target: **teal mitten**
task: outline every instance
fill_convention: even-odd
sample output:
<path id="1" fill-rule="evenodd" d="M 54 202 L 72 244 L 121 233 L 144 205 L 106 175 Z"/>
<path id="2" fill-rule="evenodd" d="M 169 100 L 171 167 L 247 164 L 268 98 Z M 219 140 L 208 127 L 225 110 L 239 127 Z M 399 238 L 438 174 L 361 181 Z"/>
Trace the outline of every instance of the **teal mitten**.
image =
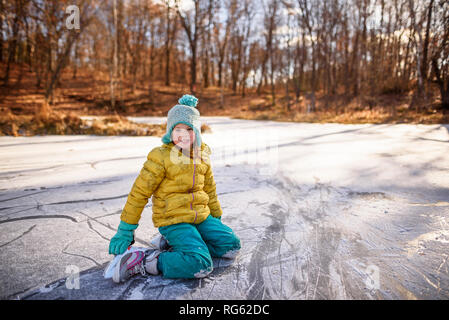
<path id="1" fill-rule="evenodd" d="M 116 235 L 111 239 L 109 247 L 109 254 L 118 255 L 124 253 L 128 247 L 133 242 L 134 238 L 134 231 L 138 226 L 138 224 L 134 225 L 123 222 L 125 221 L 120 221 L 120 223 Z"/>

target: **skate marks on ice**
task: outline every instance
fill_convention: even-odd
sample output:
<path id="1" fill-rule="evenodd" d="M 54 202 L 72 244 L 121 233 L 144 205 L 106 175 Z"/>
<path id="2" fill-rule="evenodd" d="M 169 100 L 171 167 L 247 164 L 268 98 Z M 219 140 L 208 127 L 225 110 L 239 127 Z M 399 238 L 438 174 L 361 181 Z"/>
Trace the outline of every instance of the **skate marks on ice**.
<path id="1" fill-rule="evenodd" d="M 18 294 L 10 298 L 37 299 L 177 299 L 348 299 L 431 298 L 448 298 L 448 266 L 447 207 L 440 205 L 419 205 L 383 192 L 356 191 L 345 188 L 338 188 L 322 183 L 317 179 L 315 185 L 297 185 L 285 177 L 262 179 L 250 169 L 227 169 L 228 174 L 217 174 L 224 189 L 220 190 L 222 206 L 228 215 L 222 219 L 231 226 L 242 239 L 242 250 L 234 260 L 214 259 L 214 272 L 208 278 L 191 280 L 172 280 L 155 277 L 144 278 L 139 276 L 122 285 L 116 285 L 102 278 L 103 265 L 101 259 L 93 261 L 95 267 L 80 273 L 80 289 L 68 289 L 66 278 L 22 295 Z M 107 241 L 108 237 L 99 229 L 103 216 L 112 214 L 105 213 L 94 218 L 82 214 L 75 218 L 88 224 L 91 230 Z M 17 239 L 33 231 L 35 224 L 30 224 Z M 77 256 L 68 244 L 62 250 L 65 254 Z M 225 188 L 236 183 L 244 187 L 237 191 Z M 84 260 L 96 256 L 85 253 Z M 377 278 L 369 274 L 373 270 L 377 272 Z M 110 224 L 102 222 L 109 230 Z"/>
<path id="2" fill-rule="evenodd" d="M 293 299 L 346 298 L 343 285 L 338 272 L 339 265 L 335 266 L 334 257 L 340 238 L 340 232 L 331 228 L 326 228 L 322 226 L 325 217 L 329 199 L 323 197 L 323 192 L 330 192 L 321 185 L 311 187 L 303 186 L 298 188 L 287 179 L 280 180 L 269 180 L 262 182 L 274 196 L 274 202 L 265 205 L 266 212 L 262 215 L 270 219 L 259 241 L 249 250 L 251 254 L 247 259 L 247 278 L 248 284 L 246 292 L 246 299 Z M 325 289 L 334 288 L 334 292 L 321 292 Z"/>
<path id="3" fill-rule="evenodd" d="M 102 278 L 102 268 L 96 267 L 80 273 L 80 290 L 67 290 L 65 279 L 21 296 L 23 299 L 256 299 L 448 299 L 449 295 L 447 217 L 447 206 L 418 205 L 396 195 L 379 191 L 357 191 L 320 182 L 318 177 L 313 185 L 297 185 L 285 177 L 263 179 L 248 168 L 226 168 L 227 175 L 223 172 L 216 175 L 222 180 L 217 185 L 228 186 L 231 180 L 245 187 L 237 192 L 222 189 L 220 199 L 226 215 L 222 220 L 232 227 L 241 240 L 243 249 L 235 259 L 214 259 L 214 270 L 207 278 L 190 280 L 172 280 L 159 277 L 147 277 L 137 276 L 126 283 L 118 285 Z"/>
<path id="4" fill-rule="evenodd" d="M 447 206 L 418 206 L 402 196 L 382 191 L 359 191 L 323 183 L 317 178 L 314 185 L 297 185 L 285 177 L 257 180 L 257 174 L 249 177 L 256 185 L 252 192 L 234 195 L 235 206 L 243 205 L 246 199 L 246 206 L 235 222 L 237 234 L 241 237 L 243 248 L 236 261 L 236 273 L 231 275 L 235 286 L 235 298 L 251 299 L 445 299 L 449 297 L 448 267 L 447 262 L 448 243 L 446 218 Z M 237 208 L 231 208 L 231 212 L 237 212 Z"/>
<path id="5" fill-rule="evenodd" d="M 448 298 L 448 227 L 447 158 L 443 150 L 447 139 L 447 127 L 412 125 L 353 126 L 234 121 L 222 119 L 214 124 L 214 134 L 207 137 L 216 154 L 231 142 L 223 138 L 234 129 L 266 130 L 267 126 L 279 131 L 280 147 L 291 152 L 282 160 L 282 172 L 292 171 L 290 178 L 261 176 L 252 166 L 240 166 L 240 160 L 221 165 L 215 161 L 218 194 L 225 213 L 223 221 L 231 226 L 242 240 L 242 250 L 233 263 L 225 268 L 220 260 L 219 276 L 212 275 L 196 282 L 186 281 L 186 292 L 175 297 L 201 298 L 284 299 L 357 298 L 369 299 L 408 298 Z M 2 264 L 0 298 L 27 292 L 27 288 L 53 283 L 44 292 L 57 290 L 54 280 L 61 279 L 65 287 L 66 265 L 76 265 L 81 269 L 81 291 L 71 290 L 72 294 L 83 291 L 83 275 L 95 278 L 95 272 L 111 258 L 107 251 L 109 240 L 115 233 L 123 203 L 149 148 L 161 144 L 157 137 L 49 137 L 3 138 L 0 183 L 0 260 Z M 139 246 L 148 241 L 155 233 L 147 207 L 136 235 Z M 145 288 L 167 280 L 157 278 L 130 282 L 129 297 L 138 298 L 141 291 L 145 299 Z M 184 285 L 182 281 L 166 282 L 160 298 L 173 287 Z M 90 288 L 97 298 L 108 298 L 108 292 Z M 113 287 L 118 292 L 110 298 L 119 297 L 129 284 Z M 338 187 L 336 182 L 346 183 L 348 176 L 350 188 Z M 334 162 L 328 160 L 329 155 L 338 156 Z M 319 177 L 314 181 L 312 175 L 316 173 Z M 310 164 L 317 168 L 311 173 Z M 105 287 L 112 283 L 102 282 Z"/>
<path id="6" fill-rule="evenodd" d="M 73 289 L 67 288 L 67 278 L 63 278 L 66 265 L 65 261 L 57 267 L 62 277 L 56 281 L 47 281 L 48 285 L 35 289 L 29 289 L 9 295 L 9 299 L 174 299 L 178 298 L 197 299 L 222 299 L 233 297 L 235 285 L 226 274 L 233 274 L 238 266 L 233 259 L 214 259 L 214 270 L 207 278 L 190 280 L 176 280 L 164 279 L 159 276 L 146 278 L 137 276 L 126 283 L 119 285 L 114 284 L 110 279 L 106 280 L 103 277 L 103 271 L 111 256 L 107 254 L 107 247 L 110 238 L 115 232 L 113 225 L 119 217 L 121 211 L 113 212 L 121 204 L 114 200 L 103 203 L 102 207 L 108 209 L 101 215 L 98 206 L 92 209 L 92 204 L 82 208 L 77 203 L 77 223 L 69 222 L 78 226 L 85 231 L 77 231 L 86 237 L 86 225 L 91 226 L 88 233 L 92 241 L 86 241 L 80 244 L 73 240 L 61 250 L 63 255 L 73 257 L 68 261 L 79 266 L 82 261 L 89 263 L 94 267 L 80 267 L 79 282 L 78 288 Z M 150 216 L 143 217 L 136 238 L 139 246 L 147 246 L 154 232 L 158 232 L 155 228 L 150 226 L 151 222 Z M 225 211 L 227 201 L 233 203 L 233 196 L 251 190 L 251 183 L 246 177 L 241 189 L 223 187 L 218 193 Z M 232 175 L 216 177 L 221 186 L 234 179 Z M 228 210 L 230 217 L 224 217 L 225 222 L 229 218 L 229 225 L 234 228 L 232 216 L 241 213 Z M 78 248 L 84 244 L 84 249 Z M 93 248 L 87 248 L 87 244 Z M 152 210 L 148 207 L 147 212 Z"/>
<path id="7" fill-rule="evenodd" d="M 448 211 L 446 206 L 419 206 L 400 196 L 379 191 L 357 191 L 322 183 L 317 178 L 315 184 L 297 186 L 286 177 L 266 182 L 278 193 L 279 201 L 269 206 L 272 223 L 265 231 L 263 238 L 256 246 L 250 263 L 249 278 L 252 286 L 247 298 L 302 299 L 444 299 L 449 298 L 448 256 L 449 242 L 446 219 Z"/>
<path id="8" fill-rule="evenodd" d="M 42 287 L 11 298 L 12 299 L 37 300 L 95 300 L 99 299 L 106 300 L 160 300 L 183 299 L 211 299 L 211 294 L 215 288 L 215 281 L 224 273 L 232 272 L 233 267 L 229 267 L 229 262 L 223 262 L 223 259 L 214 259 L 214 270 L 207 278 L 187 280 L 183 279 L 165 279 L 160 276 L 143 276 L 139 275 L 135 276 L 125 283 L 117 284 L 113 283 L 111 279 L 103 279 L 103 270 L 106 264 L 99 268 L 92 268 L 80 273 L 77 287 L 70 286 L 71 278 L 64 278 Z"/>

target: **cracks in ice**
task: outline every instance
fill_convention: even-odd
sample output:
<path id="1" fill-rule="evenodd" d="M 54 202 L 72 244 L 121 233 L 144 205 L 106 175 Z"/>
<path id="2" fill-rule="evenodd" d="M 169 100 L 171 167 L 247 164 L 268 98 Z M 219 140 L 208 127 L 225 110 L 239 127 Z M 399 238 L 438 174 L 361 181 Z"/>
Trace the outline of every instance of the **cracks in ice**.
<path id="1" fill-rule="evenodd" d="M 97 198 L 91 199 L 75 200 L 71 200 L 59 202 L 49 203 L 45 204 L 41 204 L 41 206 L 55 205 L 68 204 L 86 203 L 91 202 L 98 202 L 103 201 L 114 200 L 122 198 L 128 197 L 128 194 L 122 194 L 124 195 L 120 195 L 111 197 Z"/>
<path id="2" fill-rule="evenodd" d="M 364 265 L 357 272 L 349 270 L 352 262 L 344 261 L 338 253 L 342 235 L 340 229 L 329 223 L 335 210 L 335 204 L 352 210 L 353 203 L 348 198 L 360 201 L 361 206 L 368 201 L 388 200 L 388 196 L 377 192 L 355 192 L 345 188 L 336 188 L 318 181 L 312 186 L 296 186 L 287 180 L 264 182 L 267 187 L 272 187 L 278 196 L 275 202 L 252 201 L 252 205 L 262 209 L 267 208 L 265 216 L 270 219 L 268 225 L 252 225 L 233 229 L 237 233 L 248 231 L 254 235 L 246 240 L 242 239 L 242 243 L 251 243 L 250 248 L 242 251 L 238 261 L 229 268 L 221 267 L 222 260 L 218 260 L 218 265 L 208 277 L 194 280 L 167 281 L 159 277 L 148 279 L 136 277 L 124 286 L 122 293 L 118 298 L 125 299 L 138 299 L 142 298 L 161 299 L 185 297 L 193 299 L 214 299 L 223 289 L 223 281 L 232 281 L 226 294 L 251 299 L 299 299 L 358 298 L 363 297 L 374 298 L 377 293 L 367 294 L 362 281 L 366 275 L 363 271 Z M 98 229 L 94 221 L 111 230 L 116 230 L 108 224 L 100 221 L 104 217 L 121 213 L 117 211 L 93 218 L 81 212 L 86 218 L 77 222 L 86 222 L 88 227 L 104 240 L 109 240 Z M 424 276 L 433 284 L 429 285 L 437 291 L 444 288 L 445 278 L 431 278 L 427 272 Z M 435 267 L 444 272 L 447 261 L 446 255 L 443 263 L 438 263 Z M 365 221 L 370 230 L 382 231 Z M 295 237 L 289 236 L 288 232 L 296 232 Z"/>
<path id="3" fill-rule="evenodd" d="M 154 299 L 180 297 L 209 299 L 215 297 L 222 288 L 222 281 L 231 281 L 230 286 L 237 296 L 249 299 L 274 299 L 323 298 L 336 297 L 335 292 L 339 293 L 338 297 L 345 297 L 352 292 L 346 292 L 347 275 L 339 262 L 334 259 L 333 255 L 338 248 L 340 234 L 323 223 L 329 217 L 333 191 L 337 192 L 339 197 L 347 196 L 345 189 L 337 190 L 329 185 L 319 182 L 312 186 L 298 187 L 286 180 L 271 180 L 259 182 L 273 189 L 277 198 L 276 202 L 253 202 L 252 204 L 262 209 L 267 208 L 266 216 L 272 221 L 267 225 L 253 225 L 234 229 L 238 233 L 248 231 L 263 237 L 251 237 L 246 241 L 242 239 L 243 243 L 257 241 L 254 249 L 242 251 L 237 261 L 230 266 L 222 267 L 222 261 L 218 259 L 218 265 L 208 277 L 194 280 L 166 281 L 159 277 L 145 280 L 138 276 L 124 287 L 119 299 L 137 299 L 150 296 Z M 87 227 L 105 241 L 109 241 L 108 237 L 98 229 L 100 225 L 112 231 L 116 230 L 100 219 L 112 215 L 118 215 L 120 211 L 92 217 L 78 210 L 85 217 L 76 222 L 86 222 Z M 342 289 L 338 292 L 327 288 L 341 283 Z M 291 237 L 288 232 L 295 232 L 300 238 Z M 66 246 L 64 254 L 77 255 L 68 251 Z M 352 287 L 360 283 L 351 283 Z M 352 193 L 356 197 L 360 195 Z"/>
<path id="4" fill-rule="evenodd" d="M 32 231 L 36 226 L 37 225 L 34 225 L 32 226 L 27 230 L 17 237 L 11 240 L 6 243 L 0 245 L 0 249 L 1 248 L 7 245 L 12 243 L 12 242 L 16 241 Z"/>
<path id="5" fill-rule="evenodd" d="M 152 292 L 151 299 L 164 299 L 163 293 L 166 288 L 175 287 L 183 284 L 186 280 L 179 279 L 167 280 L 163 280 L 161 276 L 156 276 L 148 275 L 146 276 L 136 275 L 126 283 L 122 285 L 125 287 L 123 291 L 116 299 L 120 300 L 141 299 L 148 297 L 148 291 Z M 156 294 L 155 292 L 159 289 L 160 289 Z M 161 284 L 161 280 L 164 282 Z"/>
<path id="6" fill-rule="evenodd" d="M 86 220 L 81 220 L 79 221 L 80 223 L 86 221 L 90 229 L 95 233 L 108 242 L 112 239 L 105 236 L 100 232 L 95 229 L 90 221 L 94 221 L 99 224 L 105 227 L 114 232 L 118 231 L 117 230 L 109 225 L 98 220 L 98 219 L 109 216 L 113 215 L 117 215 L 121 213 L 121 210 L 113 213 L 108 213 L 108 214 L 93 218 L 83 212 L 78 210 L 77 212 L 81 214 L 87 218 Z M 147 246 L 148 244 L 147 242 L 139 238 L 135 237 L 135 242 Z"/>
<path id="7" fill-rule="evenodd" d="M 103 239 L 107 241 L 108 243 L 111 239 L 104 236 L 99 232 L 93 228 L 91 221 L 90 220 L 92 219 L 88 219 L 87 222 L 87 223 L 90 229 Z"/>
<path id="8" fill-rule="evenodd" d="M 66 251 L 69 246 L 72 242 L 69 242 L 62 250 L 61 252 L 68 255 L 73 256 L 84 258 L 89 260 L 94 263 L 97 267 L 102 267 L 102 264 L 99 263 L 94 259 L 88 256 L 83 255 L 79 254 L 71 253 Z"/>
<path id="9" fill-rule="evenodd" d="M 128 194 L 123 194 L 125 195 L 120 195 L 111 197 L 97 198 L 92 199 L 76 200 L 71 200 L 58 202 L 46 203 L 39 203 L 36 205 L 19 205 L 10 207 L 6 207 L 0 208 L 0 211 L 17 208 L 21 208 L 29 206 L 31 207 L 26 209 L 7 214 L 9 215 L 29 210 L 34 209 L 40 210 L 42 207 L 47 206 L 59 205 L 72 204 L 85 203 L 94 202 L 98 202 L 118 199 L 128 197 Z"/>
<path id="10" fill-rule="evenodd" d="M 211 279 L 213 283 L 208 295 L 207 300 L 209 300 L 211 295 L 214 290 L 216 283 L 216 277 L 212 277 L 209 279 Z M 218 264 L 216 268 L 220 268 L 220 264 L 221 258 L 219 261 L 218 259 Z"/>
<path id="11" fill-rule="evenodd" d="M 23 195 L 18 196 L 11 198 L 4 199 L 0 199 L 0 202 L 5 202 L 18 199 L 31 196 L 33 195 L 42 193 L 47 192 L 45 189 L 44 191 L 40 191 L 36 192 Z M 1 207 L 0 209 L 2 209 Z"/>
<path id="12" fill-rule="evenodd" d="M 23 173 L 31 172 L 35 172 L 37 171 L 39 172 L 53 169 L 58 168 L 64 166 L 64 164 L 60 164 L 58 165 L 54 165 L 49 167 L 37 168 L 20 170 L 4 172 L 0 174 L 0 180 L 3 180 L 3 177 L 7 179 L 11 177 L 6 175 L 10 174 L 14 174 L 23 175 Z M 16 176 L 12 176 L 13 179 Z"/>
<path id="13" fill-rule="evenodd" d="M 74 218 L 69 216 L 63 215 L 35 215 L 33 216 L 29 216 L 17 218 L 11 218 L 6 220 L 2 220 L 1 219 L 0 224 L 8 223 L 12 222 L 25 220 L 42 219 L 67 219 L 73 222 L 77 223 L 77 220 Z"/>
<path id="14" fill-rule="evenodd" d="M 111 159 L 100 160 L 89 162 L 85 162 L 87 163 L 94 169 L 96 170 L 96 168 L 95 166 L 100 163 L 107 162 L 116 161 L 127 160 L 131 160 L 142 159 L 145 157 L 139 156 L 134 156 L 132 157 L 111 158 Z"/>
<path id="15" fill-rule="evenodd" d="M 136 276 L 128 282 L 124 291 L 119 295 L 118 299 L 121 300 L 142 300 L 143 298 L 142 291 L 146 288 L 147 284 L 147 281 L 142 281 L 143 276 Z"/>

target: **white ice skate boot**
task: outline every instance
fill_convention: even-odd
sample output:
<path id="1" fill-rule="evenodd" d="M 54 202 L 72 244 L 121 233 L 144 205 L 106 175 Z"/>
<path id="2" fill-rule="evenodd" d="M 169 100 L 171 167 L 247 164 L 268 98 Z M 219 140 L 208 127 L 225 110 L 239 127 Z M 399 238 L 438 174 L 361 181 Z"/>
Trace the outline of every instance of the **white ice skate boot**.
<path id="1" fill-rule="evenodd" d="M 146 250 L 141 250 L 128 253 L 123 256 L 118 263 L 115 269 L 113 277 L 113 282 L 118 283 L 123 282 L 127 280 L 131 277 L 139 273 L 145 276 L 148 273 L 152 275 L 156 275 L 160 273 L 157 267 L 157 259 L 160 253 L 160 250 L 154 249 L 148 249 Z"/>

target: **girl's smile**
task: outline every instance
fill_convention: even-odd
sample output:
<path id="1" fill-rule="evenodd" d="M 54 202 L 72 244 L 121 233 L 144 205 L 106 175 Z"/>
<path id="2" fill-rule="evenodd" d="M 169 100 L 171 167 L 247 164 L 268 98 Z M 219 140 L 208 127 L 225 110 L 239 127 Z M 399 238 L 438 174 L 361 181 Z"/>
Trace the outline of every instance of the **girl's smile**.
<path id="1" fill-rule="evenodd" d="M 192 145 L 195 140 L 195 133 L 191 127 L 185 124 L 181 123 L 179 123 L 173 128 L 172 135 L 172 140 L 176 146 L 177 146 L 182 149 L 186 149 L 184 148 L 190 149 Z"/>

